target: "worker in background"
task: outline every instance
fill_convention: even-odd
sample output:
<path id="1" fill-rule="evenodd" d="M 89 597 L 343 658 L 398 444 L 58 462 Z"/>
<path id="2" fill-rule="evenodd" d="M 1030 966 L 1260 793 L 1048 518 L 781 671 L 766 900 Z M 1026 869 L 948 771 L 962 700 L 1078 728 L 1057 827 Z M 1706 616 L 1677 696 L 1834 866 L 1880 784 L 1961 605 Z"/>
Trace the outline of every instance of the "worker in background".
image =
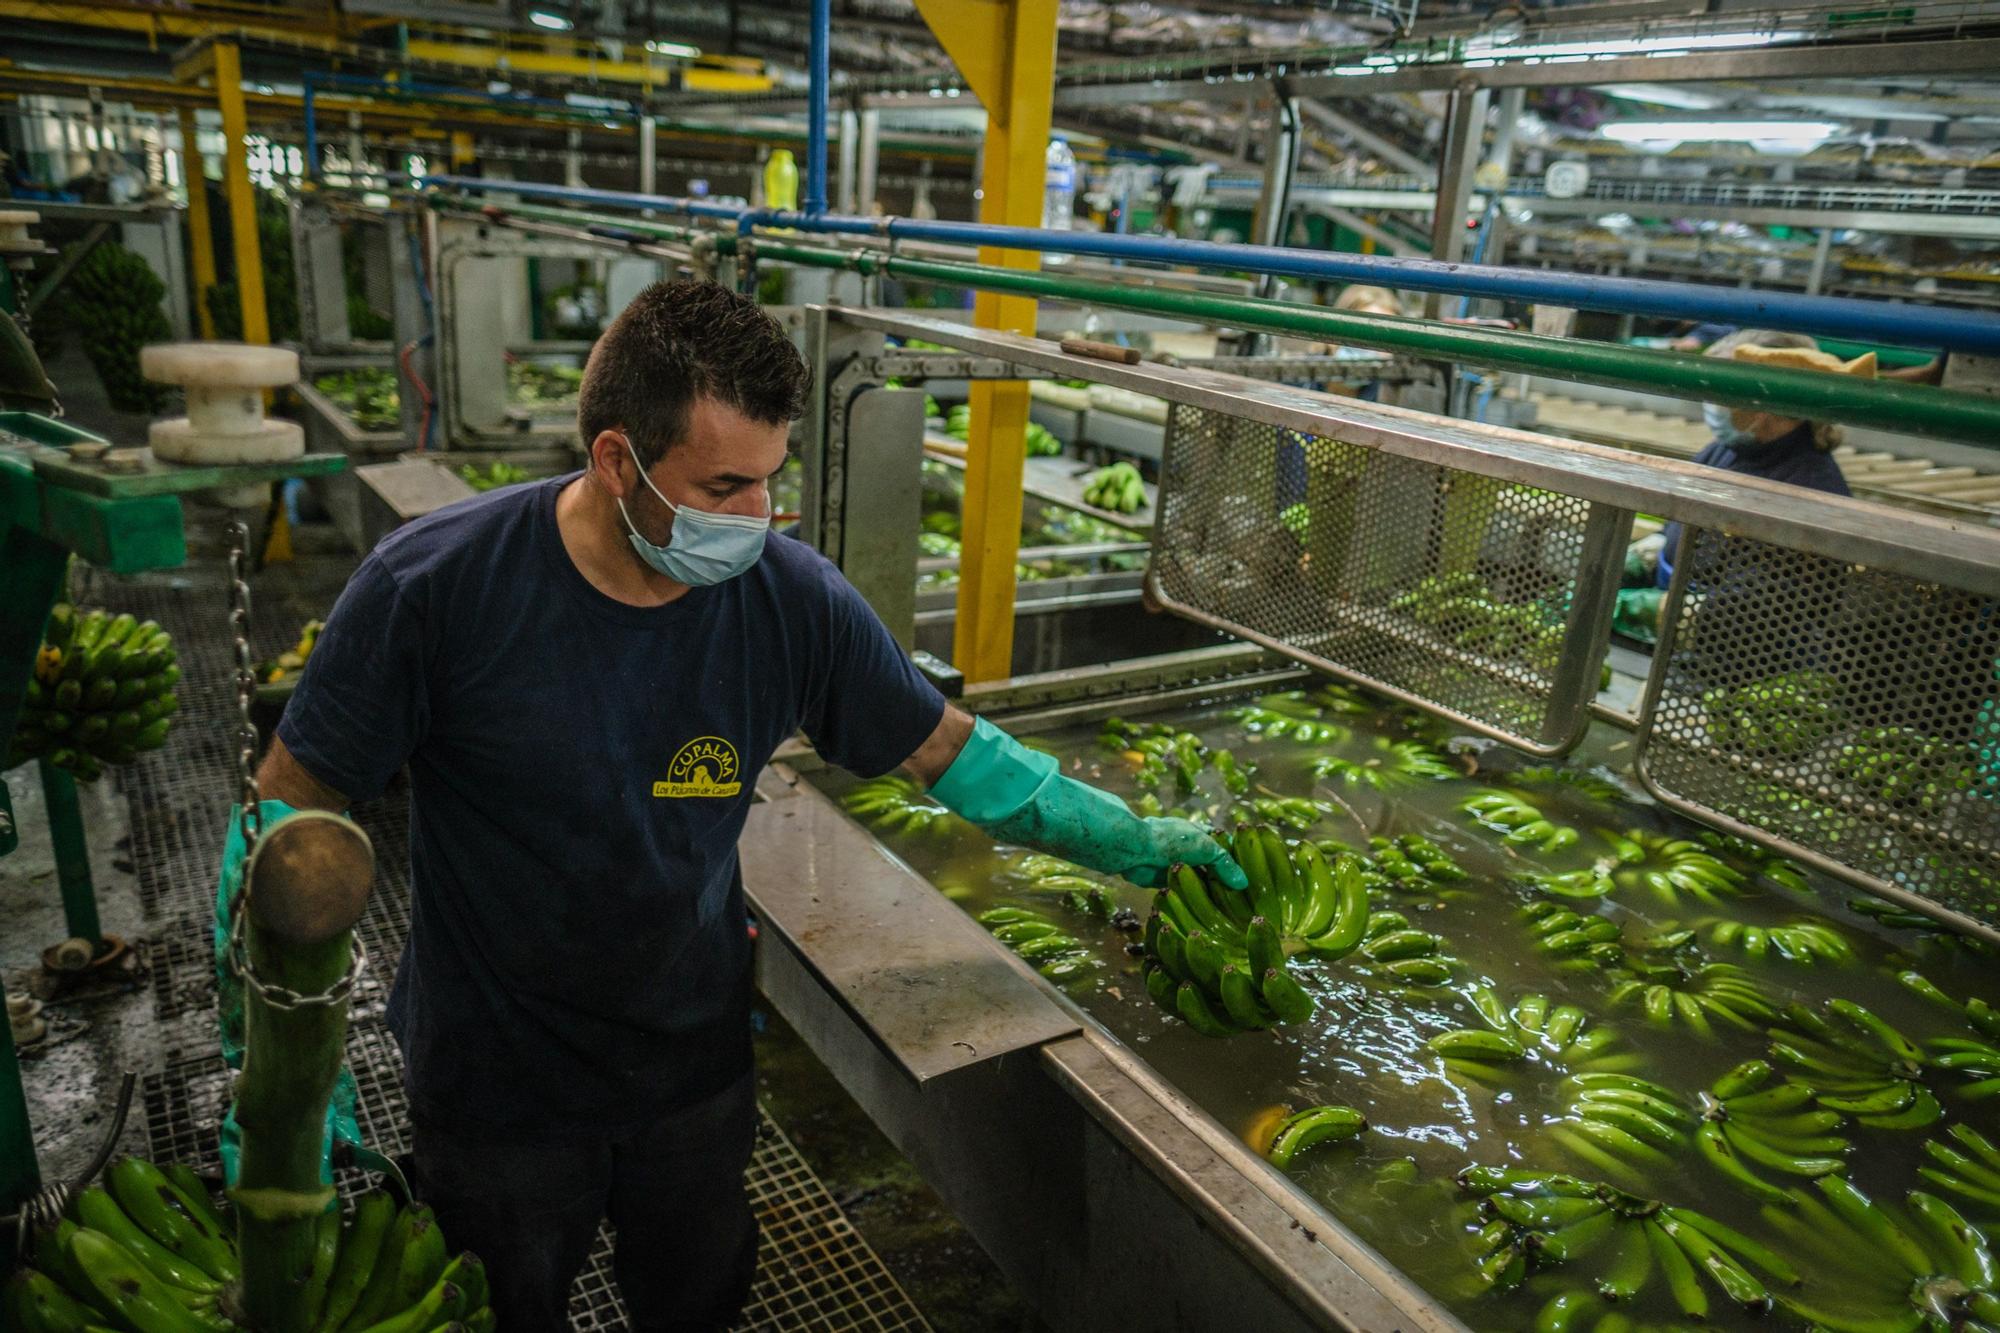
<path id="1" fill-rule="evenodd" d="M 612 324 L 591 352 L 579 398 L 582 472 L 458 503 L 392 533 L 361 563 L 330 615 L 260 770 L 264 828 L 303 808 L 338 810 L 377 797 L 406 762 L 410 769 L 412 925 L 388 1009 L 406 1064 L 417 1186 L 452 1244 L 484 1257 L 500 1325 L 516 1333 L 566 1330 L 569 1291 L 607 1214 L 617 1230 L 616 1270 L 635 1330 L 724 1328 L 739 1314 L 754 1273 L 756 1227 L 742 1186 L 754 1136 L 750 951 L 736 847 L 759 773 L 776 747 L 803 729 L 828 761 L 867 777 L 902 766 L 946 806 L 997 837 L 1151 885 L 1174 863 L 1206 864 L 1239 889 L 1244 875 L 1206 831 L 1182 819 L 1147 819 L 942 699 L 839 571 L 804 543 L 769 535 L 769 480 L 786 460 L 788 428 L 806 406 L 811 374 L 780 325 L 749 301 L 711 282 L 648 287 Z M 218 897 L 232 902 L 244 851 L 232 814 Z"/>
<path id="2" fill-rule="evenodd" d="M 1783 416 L 1762 410 L 1704 403 L 1702 415 L 1714 438 L 1692 460 L 1697 463 L 1841 496 L 1852 494 L 1833 454 L 1841 439 L 1837 425 Z M 1819 350 L 1813 339 L 1802 334 L 1763 330 L 1742 330 L 1716 341 L 1704 354 L 1758 365 L 1813 370 L 1875 379 L 1876 361 L 1872 351 L 1850 362 Z M 1656 585 L 1663 589 L 1669 585 L 1683 525 L 1668 523 L 1658 562 Z"/>

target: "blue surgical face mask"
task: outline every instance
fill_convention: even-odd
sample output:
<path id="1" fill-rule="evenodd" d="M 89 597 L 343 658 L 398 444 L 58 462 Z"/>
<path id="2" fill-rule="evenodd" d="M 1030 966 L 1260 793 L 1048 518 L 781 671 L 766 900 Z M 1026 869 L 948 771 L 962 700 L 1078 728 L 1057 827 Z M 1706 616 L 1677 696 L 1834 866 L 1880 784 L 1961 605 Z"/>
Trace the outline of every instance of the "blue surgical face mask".
<path id="1" fill-rule="evenodd" d="M 675 516 L 668 546 L 648 542 L 635 528 L 621 498 L 617 501 L 634 549 L 649 567 L 674 581 L 691 586 L 712 586 L 742 574 L 755 565 L 761 555 L 770 524 L 770 516 L 756 517 L 713 512 L 675 505 L 657 490 L 627 439 L 627 446 L 645 484 Z"/>
<path id="2" fill-rule="evenodd" d="M 1702 408 L 1703 422 L 1717 442 L 1732 448 L 1739 448 L 1756 442 L 1754 435 L 1737 427 L 1732 418 L 1732 408 L 1714 403 L 1703 403 Z"/>

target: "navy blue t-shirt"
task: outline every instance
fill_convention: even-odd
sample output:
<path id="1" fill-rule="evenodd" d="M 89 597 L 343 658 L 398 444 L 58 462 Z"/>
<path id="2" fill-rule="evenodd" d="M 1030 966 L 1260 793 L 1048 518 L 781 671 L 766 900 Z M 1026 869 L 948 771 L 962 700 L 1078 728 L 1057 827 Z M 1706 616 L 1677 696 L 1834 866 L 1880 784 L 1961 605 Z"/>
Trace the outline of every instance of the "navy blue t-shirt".
<path id="1" fill-rule="evenodd" d="M 777 746 L 802 728 L 829 761 L 867 777 L 887 772 L 913 754 L 939 722 L 945 703 L 835 567 L 801 542 L 774 534 L 748 574 L 653 609 L 623 605 L 593 588 L 569 558 L 558 532 L 555 501 L 570 477 L 502 489 L 439 511 L 388 536 L 360 565 L 329 617 L 277 733 L 310 774 L 359 802 L 378 796 L 405 761 L 411 773 L 411 928 L 388 1011 L 405 1055 L 412 1106 L 419 1116 L 511 1127 L 607 1129 L 638 1123 L 721 1090 L 749 1069 L 749 954 L 736 850 L 757 775 Z"/>

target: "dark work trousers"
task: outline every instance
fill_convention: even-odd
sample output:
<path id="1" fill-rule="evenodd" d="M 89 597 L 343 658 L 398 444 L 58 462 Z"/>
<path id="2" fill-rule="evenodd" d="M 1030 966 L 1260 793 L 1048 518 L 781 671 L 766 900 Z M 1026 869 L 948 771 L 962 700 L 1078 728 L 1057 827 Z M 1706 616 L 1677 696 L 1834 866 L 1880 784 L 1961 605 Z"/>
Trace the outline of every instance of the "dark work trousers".
<path id="1" fill-rule="evenodd" d="M 720 1094 L 622 1135 L 592 1135 L 588 1126 L 572 1125 L 562 1137 L 501 1136 L 419 1118 L 414 1121 L 415 1190 L 432 1207 L 452 1249 L 474 1251 L 486 1264 L 498 1326 L 510 1333 L 566 1333 L 570 1290 L 593 1245 L 601 1220 L 608 1216 L 616 1230 L 615 1271 L 635 1333 L 725 1329 L 735 1320 L 749 1293 L 755 1267 L 757 1229 L 743 1185 L 756 1128 L 753 1075 Z"/>

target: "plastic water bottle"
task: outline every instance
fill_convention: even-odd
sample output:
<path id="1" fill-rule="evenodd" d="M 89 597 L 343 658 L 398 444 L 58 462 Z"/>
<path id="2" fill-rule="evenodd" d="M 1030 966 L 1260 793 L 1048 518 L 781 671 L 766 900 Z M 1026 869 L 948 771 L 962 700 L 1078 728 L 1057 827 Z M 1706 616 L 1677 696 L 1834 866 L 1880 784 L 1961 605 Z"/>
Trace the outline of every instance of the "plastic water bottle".
<path id="1" fill-rule="evenodd" d="M 1042 225 L 1044 229 L 1071 230 L 1076 180 L 1076 163 L 1065 137 L 1059 134 L 1051 137 L 1045 160 L 1045 205 Z"/>
<path id="2" fill-rule="evenodd" d="M 772 152 L 766 164 L 764 174 L 765 207 L 773 210 L 794 211 L 798 206 L 798 172 L 793 154 L 787 149 L 779 149 Z"/>

